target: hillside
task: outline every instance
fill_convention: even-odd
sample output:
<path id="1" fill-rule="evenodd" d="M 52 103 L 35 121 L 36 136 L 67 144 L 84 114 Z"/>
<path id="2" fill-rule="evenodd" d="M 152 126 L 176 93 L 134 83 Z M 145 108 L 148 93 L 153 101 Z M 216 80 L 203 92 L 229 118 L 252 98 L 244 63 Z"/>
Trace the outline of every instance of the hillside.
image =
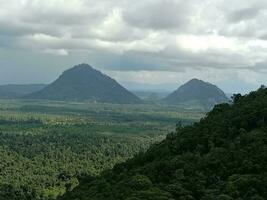
<path id="1" fill-rule="evenodd" d="M 43 89 L 46 85 L 44 84 L 20 84 L 22 85 L 16 84 L 9 84 L 7 85 L 1 85 L 0 88 L 0 98 L 18 98 L 31 93 L 36 92 Z"/>
<path id="2" fill-rule="evenodd" d="M 209 107 L 213 106 L 219 103 L 227 102 L 228 100 L 226 96 L 222 90 L 221 90 L 216 86 L 204 81 L 196 79 L 193 79 L 181 86 L 175 91 L 165 98 L 164 97 L 163 101 L 169 104 L 175 104 L 188 103 L 193 102 L 191 103 L 196 103 Z"/>
<path id="3" fill-rule="evenodd" d="M 113 103 L 139 103 L 141 100 L 123 87 L 113 79 L 103 74 L 99 71 L 94 69 L 90 66 L 86 64 L 77 65 L 70 69 L 65 71 L 58 79 L 40 91 L 28 95 L 24 98 L 33 99 L 38 99 L 61 100 L 67 100 L 82 101 L 87 100 L 100 102 Z"/>
<path id="4" fill-rule="evenodd" d="M 246 96 L 236 95 L 232 105 L 226 104 L 218 105 L 199 122 L 187 127 L 182 127 L 178 125 L 175 133 L 169 134 L 163 142 L 153 146 L 145 153 L 139 155 L 123 164 L 116 165 L 113 170 L 107 171 L 97 178 L 89 177 L 82 178 L 78 187 L 61 198 L 61 200 L 71 200 L 75 199 L 84 200 L 198 200 L 262 200 L 267 199 L 267 123 L 266 119 L 267 115 L 267 89 L 260 88 L 257 92 L 253 92 Z"/>

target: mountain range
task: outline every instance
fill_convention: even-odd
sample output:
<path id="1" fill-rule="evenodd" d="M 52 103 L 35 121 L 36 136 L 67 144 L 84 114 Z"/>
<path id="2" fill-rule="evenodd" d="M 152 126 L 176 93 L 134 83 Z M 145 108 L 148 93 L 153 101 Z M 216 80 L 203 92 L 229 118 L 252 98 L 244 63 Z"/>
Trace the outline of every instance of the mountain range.
<path id="1" fill-rule="evenodd" d="M 49 85 L 40 84 L 26 85 L 8 85 L 0 86 L 0 98 L 15 98 L 38 99 L 58 100 L 65 101 L 87 101 L 124 104 L 141 103 L 145 101 L 156 102 L 160 101 L 164 103 L 173 105 L 178 104 L 183 105 L 186 107 L 196 105 L 209 109 L 213 107 L 214 105 L 228 101 L 228 99 L 222 90 L 213 84 L 196 79 L 193 79 L 189 81 L 170 94 L 157 92 L 140 91 L 130 92 L 115 80 L 99 71 L 87 64 L 80 64 L 63 72 L 59 78 Z"/>

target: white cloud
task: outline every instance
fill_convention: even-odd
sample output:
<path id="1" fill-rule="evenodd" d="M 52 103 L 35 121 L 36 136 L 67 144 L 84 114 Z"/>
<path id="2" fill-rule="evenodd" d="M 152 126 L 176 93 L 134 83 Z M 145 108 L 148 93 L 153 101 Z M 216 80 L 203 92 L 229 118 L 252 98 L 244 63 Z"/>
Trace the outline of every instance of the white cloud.
<path id="1" fill-rule="evenodd" d="M 57 55 L 66 56 L 69 54 L 67 50 L 63 49 L 45 49 L 44 51 L 45 53 Z"/>

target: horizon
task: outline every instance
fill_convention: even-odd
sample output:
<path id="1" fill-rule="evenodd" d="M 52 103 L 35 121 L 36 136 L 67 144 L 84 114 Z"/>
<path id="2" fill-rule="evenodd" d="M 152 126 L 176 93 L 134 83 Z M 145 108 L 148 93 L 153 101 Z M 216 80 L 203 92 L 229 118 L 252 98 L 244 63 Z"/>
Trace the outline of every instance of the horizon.
<path id="1" fill-rule="evenodd" d="M 142 83 L 127 81 L 121 81 L 121 82 L 115 79 L 117 82 L 130 91 L 135 92 L 149 92 L 154 93 L 152 92 L 161 93 L 170 93 L 176 90 L 181 86 L 190 81 L 194 79 L 200 80 L 214 85 L 221 89 L 226 95 L 230 95 L 239 93 L 243 94 L 247 94 L 258 89 L 262 84 L 257 87 L 251 88 L 245 88 L 244 86 L 244 90 L 234 91 L 228 91 L 223 89 L 219 86 L 211 82 L 209 82 L 205 80 L 194 77 L 193 77 L 180 84 L 170 83 L 156 84 Z M 21 82 L 15 83 L 10 83 L 0 84 L 0 86 L 11 85 L 48 85 L 52 83 L 61 75 L 66 71 L 78 65 L 82 64 L 86 64 L 93 68 L 102 72 L 102 71 L 89 64 L 85 63 L 79 63 L 81 64 L 77 64 L 72 67 L 68 68 L 59 74 L 58 77 L 54 80 L 50 82 L 44 83 L 40 82 L 32 83 L 31 82 L 27 83 L 19 83 Z M 104 74 L 108 75 L 109 76 L 109 74 L 104 72 Z M 110 77 L 113 78 L 111 75 Z"/>

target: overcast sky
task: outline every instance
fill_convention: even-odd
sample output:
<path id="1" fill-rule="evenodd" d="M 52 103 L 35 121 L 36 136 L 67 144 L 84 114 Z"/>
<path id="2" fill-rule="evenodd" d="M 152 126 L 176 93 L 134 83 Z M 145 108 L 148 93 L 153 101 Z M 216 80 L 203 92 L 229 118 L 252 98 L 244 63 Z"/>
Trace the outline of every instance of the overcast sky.
<path id="1" fill-rule="evenodd" d="M 171 89 L 192 78 L 197 78 L 214 83 L 227 92 L 246 92 L 267 83 L 267 0 L 261 0 L 143 0 L 137 1 L 125 0 L 5 0 L 0 0 L 0 84 L 13 83 L 48 83 L 52 81 L 66 69 L 78 63 L 87 63 L 103 71 L 127 87 L 137 87 L 143 84 L 148 84 L 152 87 Z"/>

